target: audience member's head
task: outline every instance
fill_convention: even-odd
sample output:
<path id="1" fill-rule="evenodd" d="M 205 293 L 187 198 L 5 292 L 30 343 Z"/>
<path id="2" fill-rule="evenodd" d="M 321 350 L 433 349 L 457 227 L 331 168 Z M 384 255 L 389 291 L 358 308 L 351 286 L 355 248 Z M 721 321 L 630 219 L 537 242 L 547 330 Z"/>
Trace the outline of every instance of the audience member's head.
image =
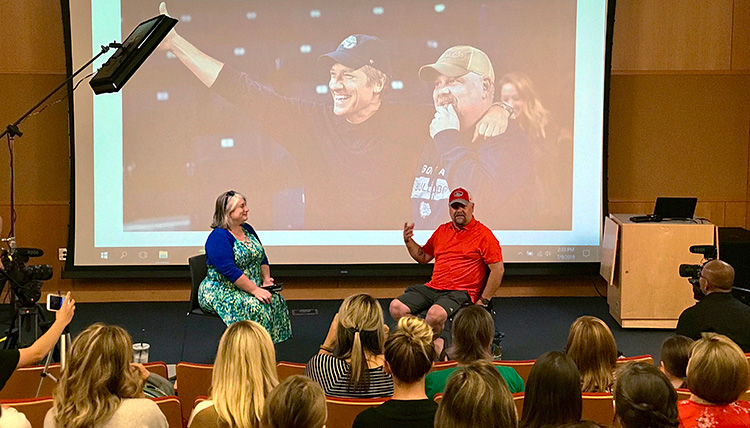
<path id="1" fill-rule="evenodd" d="M 675 388 L 686 388 L 686 371 L 691 347 L 693 343 L 693 339 L 680 335 L 674 335 L 666 338 L 662 344 L 661 351 L 661 362 L 660 369 L 667 377 Z"/>
<path id="2" fill-rule="evenodd" d="M 132 358 L 132 341 L 130 336 L 122 327 L 97 323 L 88 327 L 76 337 L 71 346 L 69 359 L 54 392 L 55 427 L 87 427 L 98 426 L 114 414 L 123 398 L 137 398 L 142 390 L 142 380 L 137 369 L 131 366 Z"/>
<path id="3" fill-rule="evenodd" d="M 400 383 L 407 384 L 412 384 L 422 380 L 431 369 L 436 354 L 433 344 L 433 332 L 429 325 L 422 319 L 412 316 L 406 316 L 399 319 L 397 331 L 391 333 L 385 343 L 385 358 L 396 385 Z"/>
<path id="4" fill-rule="evenodd" d="M 211 399 L 219 417 L 231 426 L 242 427 L 257 427 L 261 419 L 265 398 L 278 383 L 275 354 L 271 337 L 264 327 L 253 321 L 240 321 L 232 324 L 226 329 L 220 341 L 212 376 Z"/>
<path id="5" fill-rule="evenodd" d="M 555 428 L 602 428 L 602 426 L 601 426 L 595 422 L 590 420 L 582 420 L 580 421 L 559 426 Z"/>
<path id="6" fill-rule="evenodd" d="M 295 375 L 287 378 L 271 391 L 266 400 L 264 408 L 262 423 L 262 428 L 320 428 L 324 426 L 327 418 L 325 395 L 323 388 L 311 379 L 301 375 Z"/>
<path id="7" fill-rule="evenodd" d="M 467 364 L 473 361 L 483 359 L 488 360 L 492 360 L 491 346 L 495 330 L 494 321 L 488 311 L 480 306 L 476 305 L 471 305 L 459 310 L 453 321 L 452 343 L 451 348 L 447 351 L 450 357 L 462 364 Z"/>
<path id="8" fill-rule="evenodd" d="M 349 359 L 351 367 L 349 385 L 353 391 L 364 390 L 369 387 L 368 365 L 367 360 L 368 356 L 382 355 L 385 338 L 383 310 L 378 301 L 368 294 L 356 294 L 345 298 L 338 312 L 337 338 L 333 356 L 344 359 Z"/>
<path id="9" fill-rule="evenodd" d="M 614 382 L 614 371 L 617 358 L 617 349 L 614 337 L 609 328 L 602 320 L 592 316 L 581 316 L 571 325 L 566 348 L 566 352 L 576 364 L 581 374 L 583 392 L 609 392 Z"/>
<path id="10" fill-rule="evenodd" d="M 525 428 L 536 428 L 556 426 L 580 421 L 582 410 L 581 381 L 580 373 L 572 359 L 564 353 L 558 352 L 548 352 L 539 357 L 532 368 L 526 383 L 524 403 L 521 420 L 519 426 Z"/>
<path id="11" fill-rule="evenodd" d="M 616 415 L 623 428 L 666 428 L 678 426 L 677 395 L 669 380 L 655 367 L 649 364 L 641 362 L 631 362 L 618 371 L 614 392 Z"/>
<path id="12" fill-rule="evenodd" d="M 435 428 L 515 428 L 517 424 L 516 410 L 512 396 L 503 378 L 491 362 L 480 360 L 463 367 L 457 368 L 450 376 L 447 383 L 435 417 Z"/>
<path id="13" fill-rule="evenodd" d="M 746 357 L 740 348 L 728 337 L 714 333 L 703 333 L 703 337 L 695 342 L 692 347 L 687 368 L 687 385 L 692 394 L 703 400 L 716 405 L 725 405 L 736 401 L 743 392 L 748 389 L 750 381 L 750 370 Z"/>

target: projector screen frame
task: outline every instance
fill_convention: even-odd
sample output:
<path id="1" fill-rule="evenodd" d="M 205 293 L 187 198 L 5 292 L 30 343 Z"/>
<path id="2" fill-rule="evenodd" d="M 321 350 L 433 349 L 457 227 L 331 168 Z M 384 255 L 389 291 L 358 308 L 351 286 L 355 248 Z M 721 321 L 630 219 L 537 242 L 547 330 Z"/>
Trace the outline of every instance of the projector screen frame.
<path id="1" fill-rule="evenodd" d="M 70 157 L 70 212 L 68 246 L 68 255 L 62 275 L 63 278 L 181 278 L 190 277 L 186 259 L 184 265 L 129 265 L 83 266 L 75 264 L 73 247 L 75 247 L 75 173 L 76 169 L 75 154 L 75 123 L 73 103 L 73 82 L 68 85 L 69 127 Z M 432 265 L 396 263 L 392 264 L 277 264 L 273 265 L 274 277 L 327 277 L 334 278 L 357 277 L 428 277 L 432 270 Z M 612 36 L 616 0 L 607 0 L 606 21 L 603 112 L 601 199 L 602 218 L 608 214 L 607 197 L 607 178 L 609 102 L 612 46 Z M 598 273 L 599 262 L 538 263 L 506 263 L 506 274 L 511 275 L 589 275 Z M 73 71 L 71 29 L 70 0 L 60 0 L 62 13 L 66 61 L 66 73 L 69 77 Z M 87 86 L 82 90 L 91 90 Z"/>

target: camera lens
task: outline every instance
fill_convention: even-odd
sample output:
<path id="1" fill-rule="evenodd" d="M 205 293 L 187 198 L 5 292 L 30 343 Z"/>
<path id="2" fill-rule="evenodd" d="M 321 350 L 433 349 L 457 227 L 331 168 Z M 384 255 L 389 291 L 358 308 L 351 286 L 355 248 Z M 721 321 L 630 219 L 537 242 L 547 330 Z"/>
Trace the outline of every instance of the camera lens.
<path id="1" fill-rule="evenodd" d="M 27 266 L 20 269 L 27 280 L 36 281 L 42 281 L 47 280 L 52 278 L 53 274 L 53 268 L 49 265 L 35 265 L 31 266 Z"/>

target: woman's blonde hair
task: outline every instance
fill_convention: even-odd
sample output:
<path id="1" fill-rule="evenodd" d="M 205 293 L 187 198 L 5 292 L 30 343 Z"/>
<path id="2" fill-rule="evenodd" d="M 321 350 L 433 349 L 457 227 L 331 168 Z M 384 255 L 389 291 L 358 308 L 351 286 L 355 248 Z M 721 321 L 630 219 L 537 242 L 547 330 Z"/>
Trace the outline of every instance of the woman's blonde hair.
<path id="1" fill-rule="evenodd" d="M 433 332 L 429 325 L 422 319 L 412 316 L 405 316 L 399 319 L 397 330 L 389 335 L 386 341 L 384 354 L 394 378 L 401 382 L 408 384 L 414 383 L 425 377 L 432 367 L 432 363 L 436 356 L 436 352 L 433 343 Z"/>
<path id="2" fill-rule="evenodd" d="M 614 373 L 617 357 L 617 349 L 614 337 L 610 329 L 602 320 L 592 316 L 582 316 L 575 320 L 571 326 L 565 352 L 573 359 L 581 373 L 583 392 L 610 392 L 614 382 Z"/>
<path id="3" fill-rule="evenodd" d="M 448 351 L 449 356 L 460 363 L 465 364 L 481 359 L 492 360 L 491 346 L 495 331 L 495 327 L 493 318 L 487 310 L 477 305 L 472 305 L 459 310 L 453 322 L 453 330 L 452 335 L 453 343 Z"/>
<path id="4" fill-rule="evenodd" d="M 265 398 L 278 383 L 275 352 L 270 335 L 261 325 L 253 321 L 243 320 L 230 325 L 221 337 L 213 371 L 210 397 L 219 417 L 231 428 L 258 428 L 262 415 Z"/>
<path id="5" fill-rule="evenodd" d="M 237 206 L 242 201 L 247 202 L 246 197 L 240 193 L 232 190 L 224 192 L 218 196 L 215 205 L 215 209 L 211 226 L 212 229 L 219 228 L 228 229 L 230 221 L 230 214 Z"/>
<path id="6" fill-rule="evenodd" d="M 346 298 L 338 311 L 337 340 L 333 355 L 338 358 L 345 359 L 350 359 L 351 370 L 349 372 L 348 389 L 355 391 L 367 390 L 369 386 L 369 375 L 366 351 L 373 355 L 382 355 L 385 339 L 383 310 L 378 301 L 368 294 L 356 294 Z"/>
<path id="7" fill-rule="evenodd" d="M 703 333 L 702 338 L 693 343 L 687 368 L 687 386 L 691 392 L 702 399 L 714 404 L 723 405 L 736 401 L 743 392 L 747 390 L 750 382 L 750 368 L 746 357 L 739 346 L 726 336 L 714 333 Z"/>
<path id="8" fill-rule="evenodd" d="M 519 97 L 523 102 L 524 107 L 520 109 L 514 109 L 515 114 L 521 128 L 533 137 L 542 138 L 546 138 L 546 127 L 548 123 L 549 110 L 545 109 L 537 96 L 530 80 L 527 76 L 520 73 L 507 73 L 500 80 L 497 87 L 502 89 L 503 85 L 508 84 L 514 85 Z"/>
<path id="9" fill-rule="evenodd" d="M 293 375 L 281 382 L 268 396 L 265 403 L 262 424 L 262 428 L 320 428 L 326 424 L 327 412 L 324 389 L 309 377 L 301 375 Z"/>
<path id="10" fill-rule="evenodd" d="M 435 428 L 517 428 L 517 415 L 512 396 L 503 378 L 493 364 L 487 361 L 480 360 L 463 367 L 457 368 L 448 379 L 442 399 L 439 404 L 435 417 Z"/>
<path id="11" fill-rule="evenodd" d="M 58 428 L 94 427 L 113 415 L 123 399 L 138 397 L 142 390 L 140 376 L 135 368 L 131 367 L 132 357 L 132 341 L 130 335 L 122 327 L 97 323 L 88 327 L 76 337 L 71 346 L 68 362 L 54 391 L 54 407 L 55 411 L 54 424 Z"/>

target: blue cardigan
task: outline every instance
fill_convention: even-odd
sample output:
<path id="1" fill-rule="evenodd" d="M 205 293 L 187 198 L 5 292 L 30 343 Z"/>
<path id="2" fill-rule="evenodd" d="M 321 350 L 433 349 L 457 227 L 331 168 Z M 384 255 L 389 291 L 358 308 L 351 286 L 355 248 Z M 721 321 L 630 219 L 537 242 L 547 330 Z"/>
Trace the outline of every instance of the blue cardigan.
<path id="1" fill-rule="evenodd" d="M 233 283 L 241 276 L 243 275 L 243 271 L 238 268 L 235 263 L 233 246 L 236 239 L 229 230 L 217 227 L 208 236 L 205 246 L 208 266 L 212 266 L 220 273 Z M 260 244 L 260 240 L 254 229 L 250 225 L 245 223 L 241 226 L 257 238 Z M 260 265 L 269 265 L 267 257 L 264 252 L 264 257 Z"/>

